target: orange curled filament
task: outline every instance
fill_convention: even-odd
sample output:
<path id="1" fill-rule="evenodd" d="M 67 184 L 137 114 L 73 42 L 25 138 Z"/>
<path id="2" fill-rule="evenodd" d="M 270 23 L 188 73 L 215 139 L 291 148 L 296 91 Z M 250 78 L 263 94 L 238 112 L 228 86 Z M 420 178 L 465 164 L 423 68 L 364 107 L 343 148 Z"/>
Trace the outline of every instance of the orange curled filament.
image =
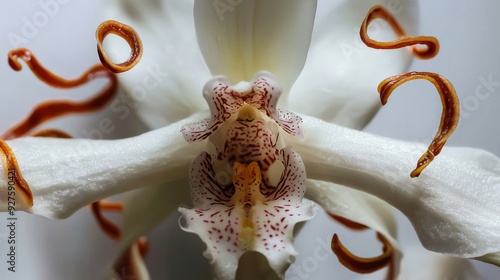
<path id="1" fill-rule="evenodd" d="M 340 241 L 337 235 L 338 234 L 334 234 L 331 244 L 331 248 L 338 258 L 341 263 L 346 267 L 355 272 L 364 274 L 369 273 L 376 271 L 385 267 L 389 267 L 390 271 L 389 272 L 388 279 L 393 279 L 392 262 L 393 264 L 393 249 L 391 245 L 383 235 L 377 232 L 377 238 L 382 242 L 383 246 L 383 253 L 379 256 L 371 258 L 362 258 L 355 255 L 348 250 Z"/>
<path id="2" fill-rule="evenodd" d="M 103 216 L 102 212 L 103 210 L 108 211 L 119 212 L 123 212 L 123 203 L 119 202 L 97 201 L 90 205 L 91 210 L 98 224 L 105 234 L 109 237 L 115 240 L 120 240 L 122 234 L 120 228 L 112 222 Z M 121 268 L 126 269 L 127 273 L 131 273 L 131 278 L 136 273 L 133 268 L 134 266 L 134 260 L 132 256 L 132 246 L 137 245 L 140 254 L 143 259 L 149 251 L 147 238 L 143 236 L 138 239 L 135 243 L 128 248 L 115 266 L 115 271 L 121 272 Z"/>
<path id="3" fill-rule="evenodd" d="M 72 136 L 65 132 L 60 130 L 54 129 L 46 129 L 44 130 L 38 131 L 35 133 L 31 134 L 31 136 L 36 137 L 43 137 L 62 138 L 73 138 Z"/>
<path id="4" fill-rule="evenodd" d="M 441 98 L 443 108 L 439 128 L 427 151 L 421 156 L 417 163 L 417 167 L 411 172 L 411 177 L 418 177 L 420 174 L 432 161 L 441 151 L 447 140 L 451 135 L 457 126 L 459 119 L 460 108 L 459 107 L 459 101 L 454 88 L 450 82 L 445 78 L 435 73 L 425 72 L 411 72 L 394 76 L 386 79 L 379 84 L 378 91 L 379 91 L 382 104 L 385 105 L 389 97 L 395 88 L 408 81 L 416 79 L 424 79 L 430 81 L 436 88 Z"/>
<path id="5" fill-rule="evenodd" d="M 109 220 L 104 217 L 101 210 L 111 211 L 115 211 L 119 212 L 123 211 L 123 204 L 119 202 L 97 201 L 90 205 L 91 210 L 98 224 L 105 234 L 109 237 L 115 240 L 119 240 L 121 237 L 121 230 L 113 223 Z"/>
<path id="6" fill-rule="evenodd" d="M 369 47 L 377 49 L 397 49 L 405 47 L 411 47 L 413 54 L 417 57 L 423 59 L 429 59 L 435 56 L 439 51 L 439 42 L 435 37 L 429 36 L 408 37 L 403 29 L 391 13 L 387 11 L 384 7 L 378 5 L 373 7 L 372 7 L 366 16 L 361 26 L 360 31 L 361 40 Z M 381 42 L 371 39 L 368 35 L 368 26 L 374 19 L 383 19 L 389 24 L 399 38 L 393 41 L 387 42 Z M 425 45 L 424 49 L 417 47 L 417 45 Z"/>
<path id="7" fill-rule="evenodd" d="M 42 123 L 55 118 L 72 113 L 80 113 L 94 111 L 102 108 L 112 100 L 116 96 L 117 90 L 117 80 L 115 76 L 107 71 L 102 65 L 96 65 L 90 68 L 79 77 L 71 80 L 65 79 L 56 75 L 43 67 L 30 50 L 22 48 L 13 50 L 8 54 L 8 61 L 11 67 L 17 71 L 21 70 L 22 66 L 19 59 L 24 60 L 32 71 L 40 80 L 49 85 L 56 88 L 73 88 L 87 83 L 96 79 L 108 79 L 109 83 L 105 88 L 93 97 L 83 102 L 77 102 L 64 100 L 44 102 L 36 106 L 29 116 L 24 120 L 3 133 L 0 138 L 7 140 L 19 137 L 24 135 Z"/>
<path id="8" fill-rule="evenodd" d="M 338 258 L 340 263 L 352 271 L 364 274 L 371 273 L 383 268 L 388 267 L 389 269 L 387 279 L 394 279 L 394 267 L 393 250 L 392 246 L 384 236 L 377 232 L 377 237 L 383 244 L 383 252 L 380 256 L 372 258 L 361 258 L 351 253 L 340 241 L 336 233 L 334 235 L 331 244 L 331 248 Z M 369 229 L 366 225 L 361 224 L 340 216 L 335 215 L 327 211 L 327 213 L 331 218 L 352 230 L 359 231 Z"/>
<path id="9" fill-rule="evenodd" d="M 368 229 L 368 227 L 362 224 L 358 223 L 355 222 L 340 216 L 327 212 L 327 213 L 331 218 L 347 227 L 352 230 L 363 230 Z"/>
<path id="10" fill-rule="evenodd" d="M 25 198 L 29 206 L 33 206 L 33 195 L 29 186 L 21 174 L 20 169 L 18 165 L 17 160 L 11 148 L 7 144 L 6 142 L 0 139 L 0 148 L 3 160 L 4 169 L 6 174 L 8 178 L 12 177 L 17 186 L 19 186 L 22 194 Z"/>
<path id="11" fill-rule="evenodd" d="M 96 31 L 97 47 L 99 57 L 103 66 L 110 71 L 114 73 L 119 73 L 130 70 L 132 68 L 138 63 L 142 55 L 142 44 L 140 38 L 133 28 L 127 25 L 111 20 L 109 20 L 100 24 Z M 124 62 L 116 64 L 111 61 L 104 50 L 103 45 L 104 40 L 108 34 L 114 34 L 124 39 L 128 44 L 131 49 L 129 58 Z"/>

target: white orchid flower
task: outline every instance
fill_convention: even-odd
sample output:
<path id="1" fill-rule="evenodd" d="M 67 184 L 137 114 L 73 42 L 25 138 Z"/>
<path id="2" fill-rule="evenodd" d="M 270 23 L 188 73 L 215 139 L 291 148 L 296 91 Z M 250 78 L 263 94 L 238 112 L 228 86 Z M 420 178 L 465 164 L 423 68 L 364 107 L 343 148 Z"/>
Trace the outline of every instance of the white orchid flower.
<path id="1" fill-rule="evenodd" d="M 182 197 L 189 163 L 207 148 L 202 144 L 187 144 L 180 133 L 181 127 L 208 117 L 200 98 L 203 84 L 209 80 L 211 75 L 225 74 L 233 85 L 241 81 L 251 81 L 252 76 L 261 70 L 268 70 L 278 78 L 285 94 L 292 87 L 290 102 L 298 100 L 301 93 L 314 92 L 316 85 L 331 95 L 331 101 L 318 100 L 317 106 L 337 103 L 337 92 L 346 93 L 341 82 L 366 103 L 345 103 L 344 110 L 360 111 L 360 115 L 349 118 L 345 114 L 329 115 L 327 110 L 310 108 L 308 114 L 321 113 L 317 117 L 356 128 L 362 127 L 374 113 L 378 101 L 369 94 L 380 80 L 405 69 L 409 61 L 404 51 L 381 54 L 369 49 L 359 50 L 359 57 L 373 67 L 366 69 L 371 78 L 357 83 L 347 79 L 338 80 L 332 87 L 330 77 L 319 78 L 312 85 L 310 78 L 313 70 L 333 59 L 338 52 L 328 53 L 329 41 L 352 36 L 346 29 L 357 26 L 372 3 L 345 3 L 335 10 L 336 15 L 353 15 L 343 20 L 335 34 L 320 33 L 313 41 L 305 68 L 293 89 L 292 83 L 302 70 L 308 49 L 307 39 L 310 35 L 315 11 L 313 1 L 287 1 L 287 15 L 299 10 L 304 17 L 293 18 L 285 25 L 278 25 L 284 1 L 275 1 L 273 9 L 264 9 L 274 17 L 272 22 L 256 6 L 255 15 L 264 15 L 255 25 L 244 5 L 254 6 L 249 1 L 224 12 L 212 8 L 212 2 L 196 1 L 195 20 L 200 46 L 212 74 L 202 63 L 203 58 L 197 49 L 189 2 L 169 1 L 159 6 L 143 6 L 134 10 L 133 17 L 124 12 L 122 20 L 136 27 L 140 34 L 145 30 L 143 38 L 145 46 L 168 43 L 154 36 L 174 37 L 179 45 L 169 46 L 173 49 L 158 48 L 156 52 L 146 53 L 142 63 L 132 72 L 123 75 L 122 83 L 134 97 L 140 98 L 134 90 L 135 81 L 156 66 L 159 58 L 168 57 L 169 52 L 186 51 L 192 60 L 174 61 L 168 64 L 173 70 L 162 84 L 139 103 L 139 113 L 153 127 L 167 126 L 134 138 L 112 141 L 95 141 L 28 138 L 8 141 L 34 194 L 34 207 L 22 205 L 20 209 L 48 218 L 64 218 L 93 201 L 131 189 L 142 188 L 130 200 L 135 204 L 127 204 L 124 243 L 128 244 L 176 208 Z M 324 122 L 302 114 L 304 141 L 288 138 L 284 139 L 301 155 L 307 170 L 308 196 L 330 212 L 364 224 L 383 234 L 397 252 L 392 221 L 382 217 L 389 208 L 374 197 L 326 182 L 338 183 L 378 196 L 402 211 L 413 223 L 424 245 L 434 251 L 466 258 L 492 257 L 485 260 L 495 263 L 498 217 L 493 208 L 500 203 L 494 194 L 499 192 L 498 158 L 483 151 L 473 149 L 447 148 L 419 179 L 408 178 L 415 160 L 423 150 L 422 146 L 378 137 Z M 224 40 L 237 34 L 230 28 L 219 34 L 220 44 L 229 48 L 214 48 L 210 44 L 211 27 L 235 21 L 246 23 L 242 28 L 255 28 L 255 34 L 264 34 L 254 39 L 256 52 L 242 55 L 241 60 L 230 60 L 228 54 L 238 49 Z M 137 211 L 148 205 L 162 205 L 147 219 L 137 220 Z M 169 20 L 174 27 L 166 31 L 156 23 L 155 13 Z M 270 51 L 258 59 L 260 45 L 267 42 L 275 42 Z M 401 18 L 412 22 L 413 3 L 402 11 Z M 375 62 L 386 59 L 399 61 L 380 70 Z M 268 41 L 273 32 L 289 36 L 276 41 Z M 298 112 L 305 107 L 291 104 L 289 109 Z M 132 3 L 128 3 L 116 6 L 130 11 Z M 297 25 L 295 34 L 278 31 L 288 30 Z M 332 64 L 341 69 L 352 64 Z M 243 70 L 240 61 L 248 61 Z M 384 146 L 393 152 L 380 151 Z M 179 95 L 162 95 L 166 91 Z M 186 24 L 186 30 L 177 28 Z M 286 59 L 292 54 L 295 60 Z M 367 93 L 361 98 L 357 93 Z M 342 13 L 346 9 L 354 13 Z M 221 13 L 226 23 L 220 20 Z M 174 201 L 165 204 L 165 199 Z M 251 54 L 258 58 L 249 59 Z"/>

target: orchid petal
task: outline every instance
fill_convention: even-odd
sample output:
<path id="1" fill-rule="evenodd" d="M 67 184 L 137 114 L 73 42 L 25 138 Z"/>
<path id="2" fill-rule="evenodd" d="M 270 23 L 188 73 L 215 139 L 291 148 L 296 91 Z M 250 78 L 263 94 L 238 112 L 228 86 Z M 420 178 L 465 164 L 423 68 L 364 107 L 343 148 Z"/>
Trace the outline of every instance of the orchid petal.
<path id="1" fill-rule="evenodd" d="M 308 180 L 308 188 L 305 196 L 321 206 L 325 211 L 352 221 L 366 226 L 375 231 L 381 233 L 392 246 L 393 250 L 393 263 L 395 276 L 399 271 L 400 260 L 402 256 L 402 253 L 397 240 L 397 228 L 395 216 L 392 207 L 378 198 L 360 191 L 331 183 L 314 180 Z"/>
<path id="2" fill-rule="evenodd" d="M 424 171 L 420 178 L 410 178 L 409 174 L 416 160 L 426 148 L 422 144 L 409 143 L 385 138 L 341 127 L 308 117 L 304 117 L 304 134 L 308 136 L 303 143 L 291 137 L 287 140 L 303 158 L 309 178 L 332 182 L 355 188 L 379 197 L 398 209 L 410 219 L 424 247 L 430 250 L 454 256 L 469 258 L 477 258 L 488 254 L 500 252 L 500 216 L 497 210 L 500 206 L 500 159 L 485 151 L 469 148 L 444 148 L 442 154 Z M 492 261 L 498 265 L 495 258 L 489 258 L 485 261 Z"/>
<path id="3" fill-rule="evenodd" d="M 297 253 L 293 247 L 293 228 L 296 223 L 310 219 L 315 215 L 315 204 L 302 198 L 305 192 L 305 178 L 303 172 L 303 165 L 300 157 L 289 147 L 282 150 L 285 166 L 284 175 L 274 190 L 265 196 L 260 192 L 261 184 L 259 165 L 255 162 L 243 166 L 244 173 L 233 174 L 234 189 L 227 188 L 218 181 L 218 175 L 211 164 L 213 158 L 207 153 L 203 153 L 194 160 L 191 166 L 190 177 L 194 209 L 179 208 L 186 224 L 182 229 L 198 234 L 207 245 L 205 255 L 214 266 L 214 271 L 216 279 L 234 279 L 240 258 L 246 251 L 256 251 L 266 256 L 270 266 L 278 275 L 283 275 Z"/>
<path id="4" fill-rule="evenodd" d="M 214 266 L 216 279 L 234 279 L 238 265 L 239 258 L 248 250 L 258 251 L 267 257 L 270 266 L 279 276 L 284 273 L 297 254 L 292 245 L 293 237 L 293 229 L 295 224 L 312 218 L 315 214 L 315 204 L 305 199 L 299 206 L 284 205 L 276 200 L 264 204 L 260 202 L 253 206 L 253 216 L 258 217 L 254 221 L 258 228 L 255 232 L 251 232 L 246 229 L 239 229 L 238 223 L 244 219 L 245 214 L 243 209 L 219 205 L 212 207 L 208 210 L 190 210 L 183 208 L 179 208 L 187 223 L 183 230 L 198 234 L 207 245 L 205 255 Z M 245 236 L 250 234 L 255 235 L 254 239 L 248 245 L 242 245 L 245 241 Z M 238 226 L 233 228 L 232 221 Z M 271 234 L 265 233 L 270 230 Z"/>
<path id="5" fill-rule="evenodd" d="M 482 261 L 488 263 L 492 263 L 496 264 L 500 263 L 500 252 L 496 252 L 498 253 L 493 253 L 487 254 L 483 256 L 475 258 L 474 259 Z"/>
<path id="6" fill-rule="evenodd" d="M 200 143 L 189 144 L 183 139 L 180 129 L 184 124 L 206 118 L 206 113 L 201 113 L 179 123 L 132 138 L 120 140 L 93 140 L 71 139 L 35 138 L 23 138 L 7 141 L 17 158 L 20 168 L 34 195 L 34 205 L 31 209 L 25 205 L 19 205 L 16 209 L 51 218 L 65 218 L 81 208 L 97 200 L 133 189 L 158 186 L 187 176 L 187 172 L 190 161 L 201 151 L 204 145 Z M 7 211 L 7 193 L 3 190 L 0 194 L 0 211 Z M 0 178 L 0 184 L 7 185 L 7 178 L 3 173 Z"/>
<path id="7" fill-rule="evenodd" d="M 405 280 L 436 279 L 485 279 L 479 275 L 469 260 L 437 254 L 426 250 L 419 246 L 409 248 L 405 249 L 405 254 L 401 266 L 401 272 L 398 279 Z"/>
<path id="8" fill-rule="evenodd" d="M 303 68 L 309 46 L 316 7 L 316 0 L 279 0 L 267 1 L 257 0 L 215 1 L 195 0 L 194 15 L 196 30 L 199 46 L 212 75 L 225 75 L 234 83 L 250 80 L 258 71 L 266 70 L 274 74 L 282 85 L 286 95 Z"/>
<path id="9" fill-rule="evenodd" d="M 130 106 L 134 108 L 145 123 L 152 128 L 158 128 L 180 120 L 207 108 L 206 105 L 200 97 L 204 83 L 210 78 L 210 74 L 199 49 L 196 40 L 193 15 L 193 0 L 161 0 L 133 1 L 110 0 L 104 2 L 104 13 L 105 17 L 119 20 L 133 27 L 141 37 L 145 49 L 140 63 L 133 69 L 118 76 L 121 85 L 127 95 Z M 119 44 L 110 41 L 107 49 L 109 54 L 115 57 L 124 57 L 128 55 L 129 49 L 120 48 Z"/>
<path id="10" fill-rule="evenodd" d="M 178 206 L 184 204 L 190 204 L 189 185 L 185 177 L 179 180 L 163 185 L 135 190 L 133 192 L 126 194 L 124 201 L 123 226 L 123 235 L 120 241 L 121 251 L 123 252 L 133 241 L 137 240 L 140 236 L 144 235 L 163 220 L 169 215 L 177 210 Z"/>
<path id="11" fill-rule="evenodd" d="M 385 78 L 406 71 L 412 60 L 411 52 L 405 49 L 397 50 L 380 50 L 370 49 L 361 42 L 359 34 L 359 29 L 366 14 L 371 7 L 378 4 L 386 6 L 396 17 L 408 34 L 414 34 L 418 21 L 418 3 L 413 1 L 371 0 L 352 0 L 344 2 L 333 10 L 324 20 L 317 23 L 314 30 L 310 49 L 304 69 L 292 89 L 289 107 L 292 111 L 312 116 L 344 126 L 359 129 L 363 128 L 372 118 L 380 106 L 379 96 L 377 92 L 377 86 Z M 381 40 L 391 40 L 396 36 L 390 27 L 384 23 L 374 22 L 374 36 Z"/>
<path id="12" fill-rule="evenodd" d="M 129 258 L 130 268 L 129 266 L 130 271 L 128 271 L 126 267 L 122 267 L 118 272 L 114 270 L 110 271 L 109 279 L 114 280 L 125 280 L 130 279 L 147 280 L 151 279 L 147 268 L 141 255 L 138 244 L 133 244 L 130 248 L 130 254 Z"/>

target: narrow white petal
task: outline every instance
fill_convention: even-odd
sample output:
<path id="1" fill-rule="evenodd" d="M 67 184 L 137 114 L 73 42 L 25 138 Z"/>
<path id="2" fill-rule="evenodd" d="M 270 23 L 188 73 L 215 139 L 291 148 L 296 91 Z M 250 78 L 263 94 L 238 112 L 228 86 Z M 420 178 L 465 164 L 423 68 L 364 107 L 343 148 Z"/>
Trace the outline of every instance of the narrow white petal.
<path id="1" fill-rule="evenodd" d="M 190 198 L 189 185 L 186 178 L 185 178 L 163 185 L 136 190 L 130 193 L 126 194 L 124 201 L 123 234 L 120 241 L 121 251 L 126 250 L 131 243 L 147 233 L 169 215 L 175 211 L 181 205 L 186 205 L 190 204 Z"/>
<path id="2" fill-rule="evenodd" d="M 416 35 L 416 29 L 418 22 L 418 2 L 407 0 L 403 1 L 381 0 L 348 0 L 338 6 L 320 22 L 316 24 L 307 60 L 303 71 L 292 89 L 290 97 L 290 109 L 295 112 L 302 113 L 344 126 L 359 129 L 363 127 L 369 122 L 380 106 L 380 102 L 377 87 L 382 80 L 392 75 L 399 74 L 406 71 L 412 59 L 410 52 L 406 49 L 396 50 L 376 50 L 368 48 L 360 41 L 359 30 L 362 22 L 366 14 L 371 7 L 378 4 L 382 5 L 392 12 L 408 34 L 412 36 Z M 391 40 L 395 38 L 394 32 L 388 25 L 380 21 L 372 22 L 373 37 L 380 40 Z"/>
<path id="3" fill-rule="evenodd" d="M 127 263 L 131 266 L 125 267 L 119 267 L 109 270 L 109 275 L 106 277 L 112 280 L 127 280 L 131 279 L 138 280 L 149 280 L 150 276 L 148 270 L 140 253 L 139 247 L 137 244 L 133 244 L 130 248 L 129 255 L 125 256 L 128 258 Z"/>
<path id="4" fill-rule="evenodd" d="M 500 262 L 500 252 L 496 252 L 498 253 L 491 253 L 474 259 L 489 263 L 499 264 Z"/>
<path id="5" fill-rule="evenodd" d="M 254 74 L 262 70 L 267 70 L 277 77 L 283 86 L 285 95 L 302 70 L 309 46 L 312 29 L 316 8 L 316 0 L 256 0 L 216 1 L 196 0 L 194 12 L 196 32 L 201 51 L 213 75 L 226 75 L 234 85 L 241 81 L 250 81 Z"/>
<path id="6" fill-rule="evenodd" d="M 455 256 L 470 258 L 480 257 L 487 254 L 500 252 L 500 215 L 498 211 L 500 207 L 500 159 L 486 151 L 469 148 L 457 148 L 445 147 L 442 152 L 418 178 L 410 178 L 409 174 L 415 166 L 417 160 L 426 149 L 423 145 L 398 141 L 364 133 L 331 124 L 309 117 L 303 117 L 305 141 L 300 142 L 289 136 L 288 140 L 302 157 L 306 166 L 308 178 L 329 181 L 355 188 L 374 195 L 384 200 L 404 213 L 411 221 L 424 247 L 430 250 Z"/>
<path id="7" fill-rule="evenodd" d="M 141 280 L 149 280 L 150 278 L 148 270 L 140 253 L 139 248 L 137 244 L 135 244 L 131 246 L 130 251 L 131 249 L 131 253 L 132 271 L 133 269 L 135 275 L 134 279 Z M 122 275 L 122 279 L 125 280 L 127 279 L 127 275 Z"/>
<path id="8" fill-rule="evenodd" d="M 136 1 L 111 0 L 104 2 L 104 17 L 121 21 L 133 27 L 138 33 L 143 42 L 144 50 L 142 58 L 139 64 L 131 70 L 118 76 L 121 85 L 128 97 L 131 107 L 136 109 L 140 117 L 152 128 L 158 128 L 180 120 L 189 116 L 194 113 L 207 108 L 202 96 L 202 89 L 205 82 L 211 77 L 197 44 L 194 25 L 192 0 L 158 0 Z M 107 49 L 110 55 L 118 60 L 128 56 L 129 48 L 119 48 L 123 45 L 110 40 Z M 121 110 L 118 106 L 115 110 Z"/>
<path id="9" fill-rule="evenodd" d="M 81 208 L 93 202 L 106 197 L 134 189 L 159 186 L 175 180 L 187 177 L 189 163 L 204 147 L 203 143 L 187 143 L 180 132 L 182 125 L 202 119 L 206 117 L 206 113 L 201 113 L 193 117 L 161 129 L 128 139 L 118 140 L 55 139 L 51 138 L 23 138 L 7 141 L 17 158 L 22 173 L 29 185 L 34 195 L 34 205 L 31 209 L 25 205 L 18 205 L 17 209 L 50 218 L 65 218 Z M 0 211 L 7 211 L 7 196 L 6 191 L 0 191 Z M 7 179 L 3 171 L 0 177 L 0 185 L 7 185 Z"/>
<path id="10" fill-rule="evenodd" d="M 400 260 L 402 256 L 401 250 L 397 238 L 397 226 L 393 208 L 385 202 L 369 194 L 343 186 L 332 183 L 314 180 L 308 180 L 308 188 L 306 193 L 306 197 L 319 204 L 326 211 L 333 214 L 364 225 L 381 234 L 389 241 L 393 248 L 394 253 L 395 275 L 399 270 Z"/>
<path id="11" fill-rule="evenodd" d="M 402 260 L 401 271 L 398 279 L 405 280 L 436 279 L 461 279 L 459 280 L 473 279 L 478 280 L 483 279 L 477 272 L 469 260 L 437 254 L 426 250 L 419 246 L 420 247 L 412 247 L 405 250 L 405 255 Z"/>

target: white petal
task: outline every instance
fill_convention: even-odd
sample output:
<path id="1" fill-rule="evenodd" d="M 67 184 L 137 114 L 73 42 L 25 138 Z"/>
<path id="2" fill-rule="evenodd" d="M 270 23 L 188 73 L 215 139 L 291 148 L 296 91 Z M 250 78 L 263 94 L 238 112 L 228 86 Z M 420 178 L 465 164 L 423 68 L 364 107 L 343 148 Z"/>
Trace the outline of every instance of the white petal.
<path id="1" fill-rule="evenodd" d="M 496 253 L 491 253 L 477 258 L 473 258 L 479 260 L 484 262 L 497 264 L 500 263 L 500 252 Z"/>
<path id="2" fill-rule="evenodd" d="M 471 279 L 483 279 L 477 272 L 472 265 L 470 261 L 460 258 L 446 256 L 427 251 L 419 246 L 417 247 L 412 247 L 405 250 L 405 255 L 401 267 L 401 272 L 398 279 L 405 280 L 436 279 L 458 279 L 462 280 Z"/>
<path id="3" fill-rule="evenodd" d="M 151 128 L 158 128 L 180 120 L 207 108 L 202 96 L 202 89 L 205 82 L 210 78 L 210 74 L 201 54 L 196 40 L 193 15 L 193 0 L 165 0 L 131 1 L 111 0 L 104 2 L 104 15 L 106 19 L 114 19 L 119 20 L 133 27 L 138 33 L 143 42 L 144 50 L 142 58 L 139 64 L 131 70 L 118 76 L 122 87 L 140 116 Z M 117 44 L 110 40 L 110 44 L 106 49 L 112 57 L 127 57 L 129 51 L 128 47 L 123 49 Z"/>
<path id="4" fill-rule="evenodd" d="M 455 256 L 470 258 L 480 257 L 487 254 L 500 252 L 500 215 L 498 211 L 500 207 L 500 159 L 489 153 L 478 149 L 445 147 L 442 152 L 418 178 L 408 177 L 415 166 L 417 160 L 426 149 L 423 145 L 404 142 L 380 137 L 330 124 L 310 117 L 303 117 L 305 141 L 301 142 L 289 137 L 288 141 L 303 158 L 309 178 L 333 182 L 358 189 L 374 195 L 384 200 L 404 213 L 411 221 L 424 247 L 430 250 Z"/>
<path id="5" fill-rule="evenodd" d="M 114 280 L 126 280 L 130 279 L 145 280 L 149 280 L 150 276 L 148 270 L 140 253 L 139 248 L 137 244 L 133 244 L 130 248 L 130 255 L 126 256 L 129 258 L 130 267 L 128 267 L 129 271 L 126 267 L 122 267 L 119 272 L 114 270 L 110 271 L 109 279 Z"/>
<path id="6" fill-rule="evenodd" d="M 196 0 L 194 11 L 196 32 L 201 51 L 213 75 L 225 75 L 235 84 L 241 81 L 249 81 L 254 74 L 262 70 L 267 70 L 277 77 L 283 86 L 285 95 L 302 70 L 309 46 L 316 7 L 316 0 L 275 0 L 271 1 L 257 0 L 212 1 Z"/>
<path id="7" fill-rule="evenodd" d="M 133 261 L 133 270 L 135 271 L 137 279 L 140 280 L 149 280 L 150 278 L 148 270 L 140 253 L 139 248 L 137 244 L 134 244 L 131 248 L 131 257 Z M 125 276 L 124 279 L 126 279 Z"/>
<path id="8" fill-rule="evenodd" d="M 380 107 L 380 102 L 377 87 L 382 80 L 392 75 L 399 74 L 406 71 L 412 59 L 409 51 L 405 49 L 397 50 L 375 50 L 367 47 L 360 41 L 359 30 L 362 22 L 369 9 L 376 4 L 381 4 L 394 14 L 405 30 L 411 36 L 416 34 L 416 26 L 418 22 L 418 1 L 366 0 L 349 0 L 336 7 L 324 20 L 315 26 L 312 42 L 304 69 L 293 88 L 290 97 L 290 109 L 295 112 L 302 113 L 344 126 L 360 129 L 366 125 Z M 372 22 L 373 30 L 373 37 L 382 40 L 391 40 L 396 37 L 388 25 L 379 21 Z"/>
<path id="9" fill-rule="evenodd" d="M 121 140 L 94 140 L 72 139 L 34 138 L 23 138 L 7 141 L 17 158 L 22 174 L 30 186 L 34 196 L 34 205 L 31 209 L 25 205 L 18 205 L 17 209 L 50 218 L 64 218 L 70 215 L 80 208 L 100 199 L 116 194 L 139 188 L 158 186 L 178 179 L 187 177 L 189 163 L 204 147 L 203 143 L 188 144 L 184 139 L 180 131 L 182 125 L 202 119 L 206 117 L 206 113 L 200 113 L 194 117 L 158 130 L 135 137 Z M 0 211 L 7 211 L 7 195 L 5 191 L 0 191 Z M 0 178 L 0 185 L 7 185 L 7 178 L 3 172 Z"/>
<path id="10" fill-rule="evenodd" d="M 190 200 L 189 185 L 186 178 L 184 178 L 164 185 L 136 190 L 126 195 L 124 202 L 123 225 L 123 234 L 120 242 L 121 252 L 126 249 L 131 243 L 147 233 L 181 205 L 184 204 L 190 204 Z"/>
<path id="11" fill-rule="evenodd" d="M 402 255 L 397 239 L 397 226 L 396 221 L 392 207 L 378 198 L 363 192 L 332 183 L 314 180 L 308 180 L 308 188 L 305 196 L 322 206 L 325 211 L 364 225 L 382 234 L 393 247 L 394 253 L 395 275 L 397 275 Z"/>
<path id="12" fill-rule="evenodd" d="M 246 251 L 256 251 L 266 256 L 270 267 L 279 275 L 283 275 L 288 267 L 294 260 L 297 253 L 293 247 L 293 230 L 296 223 L 311 219 L 316 213 L 315 204 L 310 201 L 302 200 L 305 190 L 306 179 L 304 175 L 304 166 L 300 158 L 289 146 L 281 151 L 283 163 L 286 166 L 278 183 L 272 190 L 267 192 L 263 191 L 259 164 L 255 162 L 248 164 L 235 163 L 232 184 L 220 182 L 212 164 L 212 156 L 205 152 L 200 154 L 192 163 L 190 169 L 190 182 L 195 209 L 178 208 L 183 216 L 185 225 L 181 227 L 186 231 L 198 234 L 207 247 L 204 255 L 208 258 L 214 269 L 215 279 L 234 279 L 238 265 L 239 259 Z"/>
<path id="13" fill-rule="evenodd" d="M 297 253 L 293 247 L 293 230 L 296 223 L 311 219 L 315 216 L 316 210 L 315 204 L 306 199 L 297 205 L 287 205 L 282 201 L 276 200 L 263 203 L 259 202 L 252 207 L 250 218 L 252 225 L 251 229 L 241 224 L 247 219 L 243 207 L 230 207 L 223 205 L 215 205 L 207 210 L 179 208 L 186 222 L 185 231 L 198 234 L 208 248 L 204 253 L 214 267 L 215 279 L 234 279 L 238 266 L 240 256 L 247 251 L 256 251 L 265 255 L 271 268 L 279 275 L 283 275 L 288 267 L 295 259 Z"/>

